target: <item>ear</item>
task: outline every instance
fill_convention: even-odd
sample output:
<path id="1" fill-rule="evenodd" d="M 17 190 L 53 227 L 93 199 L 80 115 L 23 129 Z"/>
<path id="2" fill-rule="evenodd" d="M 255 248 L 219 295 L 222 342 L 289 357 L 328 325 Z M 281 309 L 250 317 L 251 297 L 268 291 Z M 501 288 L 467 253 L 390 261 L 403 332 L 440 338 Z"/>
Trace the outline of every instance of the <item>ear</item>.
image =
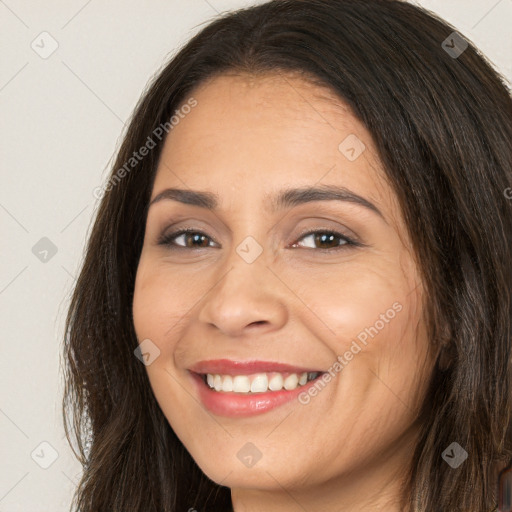
<path id="1" fill-rule="evenodd" d="M 445 371 L 449 369 L 453 364 L 455 357 L 451 346 L 446 347 L 441 347 L 438 363 L 440 370 Z"/>
<path id="2" fill-rule="evenodd" d="M 446 321 L 440 329 L 439 340 L 438 366 L 441 371 L 445 371 L 449 369 L 453 364 L 456 359 L 456 348 L 452 340 L 453 340 L 450 330 Z"/>
<path id="3" fill-rule="evenodd" d="M 503 511 L 512 510 L 510 507 L 510 498 L 512 490 L 512 460 L 498 463 L 494 465 L 494 480 L 498 485 L 498 502 L 504 506 L 509 506 L 509 508 L 503 508 Z"/>

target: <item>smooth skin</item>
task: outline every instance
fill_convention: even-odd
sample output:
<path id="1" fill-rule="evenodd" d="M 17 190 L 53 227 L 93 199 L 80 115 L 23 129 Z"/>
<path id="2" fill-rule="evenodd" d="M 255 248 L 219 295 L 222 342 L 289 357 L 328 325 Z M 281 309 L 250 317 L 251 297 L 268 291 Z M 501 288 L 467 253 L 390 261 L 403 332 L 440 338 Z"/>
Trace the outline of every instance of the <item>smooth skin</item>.
<path id="1" fill-rule="evenodd" d="M 143 249 L 137 271 L 133 306 L 134 324 L 139 341 L 150 338 L 161 354 L 146 368 L 155 397 L 174 431 L 206 475 L 216 482 L 231 488 L 235 512 L 374 511 L 398 512 L 399 488 L 413 452 L 418 432 L 417 414 L 436 358 L 430 352 L 424 321 L 424 289 L 396 195 L 385 180 L 370 134 L 335 94 L 294 74 L 250 75 L 216 76 L 192 92 L 198 104 L 169 133 L 162 152 L 151 198 L 168 188 L 209 192 L 219 197 L 216 211 L 166 198 L 149 206 Z M 212 415 L 201 403 L 188 369 L 200 360 L 219 359 L 275 361 L 327 371 L 365 328 L 371 327 L 397 302 L 403 307 L 306 406 L 295 400 L 263 414 L 241 419 Z M 371 202 L 383 215 L 353 201 L 319 200 L 272 211 L 268 199 L 288 188 L 328 186 L 343 187 Z M 235 249 L 249 236 L 264 250 L 251 264 L 245 261 Z M 355 135 L 367 148 L 352 162 L 338 146 L 350 135 Z M 236 455 L 250 441 L 262 455 L 255 465 L 247 468 Z M 158 245 L 159 238 L 186 227 L 200 233 L 176 236 L 166 245 Z M 343 236 L 359 241 L 360 246 L 346 244 Z M 334 231 L 343 234 L 330 239 L 320 235 Z M 320 236 L 302 234 L 315 229 Z"/>

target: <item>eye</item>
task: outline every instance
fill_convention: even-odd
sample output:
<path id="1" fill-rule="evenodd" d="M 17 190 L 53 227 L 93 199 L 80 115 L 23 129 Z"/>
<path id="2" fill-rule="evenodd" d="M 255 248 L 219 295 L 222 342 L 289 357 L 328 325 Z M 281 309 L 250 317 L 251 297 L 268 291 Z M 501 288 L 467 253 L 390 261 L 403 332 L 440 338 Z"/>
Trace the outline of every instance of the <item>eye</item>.
<path id="1" fill-rule="evenodd" d="M 212 239 L 204 233 L 190 228 L 184 228 L 177 231 L 161 236 L 157 244 L 167 246 L 172 249 L 200 249 L 212 247 L 209 243 Z M 361 244 L 338 232 L 330 230 L 318 230 L 314 231 L 310 231 L 301 235 L 298 241 L 310 238 L 311 242 L 309 248 L 317 249 L 330 252 L 334 250 L 341 249 L 347 246 L 360 246 Z M 302 245 L 297 242 L 290 247 L 309 247 L 306 245 Z"/>
<path id="2" fill-rule="evenodd" d="M 330 251 L 340 249 L 346 246 L 359 246 L 359 243 L 338 232 L 329 230 L 315 230 L 302 234 L 299 240 L 310 238 L 311 242 L 309 246 L 310 248 Z M 296 243 L 292 245 L 293 248 L 300 245 Z M 321 245 L 316 248 L 315 244 Z"/>
<path id="3" fill-rule="evenodd" d="M 189 228 L 186 228 L 161 236 L 157 244 L 168 246 L 172 249 L 192 249 L 196 248 L 200 249 L 209 247 L 208 243 L 204 244 L 206 239 L 207 241 L 210 237 L 203 233 Z M 183 241 L 184 245 L 175 242 L 180 239 Z"/>

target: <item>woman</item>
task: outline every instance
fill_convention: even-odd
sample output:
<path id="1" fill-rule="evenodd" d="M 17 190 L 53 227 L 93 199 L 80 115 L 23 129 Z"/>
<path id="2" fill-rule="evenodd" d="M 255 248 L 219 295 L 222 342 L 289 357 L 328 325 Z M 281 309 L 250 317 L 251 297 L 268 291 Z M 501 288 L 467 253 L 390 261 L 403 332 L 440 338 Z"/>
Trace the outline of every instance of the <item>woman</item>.
<path id="1" fill-rule="evenodd" d="M 497 507 L 497 475 L 512 458 L 511 263 L 512 101 L 503 80 L 473 47 L 444 22 L 413 5 L 393 0 L 280 0 L 226 14 L 199 32 L 157 76 L 137 106 L 108 182 L 100 191 L 101 201 L 67 319 L 65 412 L 70 408 L 84 475 L 75 497 L 78 511 L 296 511 L 487 511 Z"/>

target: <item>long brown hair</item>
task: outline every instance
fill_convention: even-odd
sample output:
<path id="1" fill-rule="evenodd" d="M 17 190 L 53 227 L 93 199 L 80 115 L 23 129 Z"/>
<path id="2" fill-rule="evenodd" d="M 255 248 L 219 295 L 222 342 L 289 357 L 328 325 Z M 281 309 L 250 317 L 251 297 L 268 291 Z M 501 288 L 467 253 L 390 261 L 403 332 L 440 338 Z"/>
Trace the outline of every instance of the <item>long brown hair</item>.
<path id="1" fill-rule="evenodd" d="M 137 343 L 132 318 L 134 280 L 143 242 L 147 206 L 164 137 L 128 172 L 118 172 L 159 126 L 166 123 L 199 84 L 221 73 L 297 73 L 331 88 L 347 104 L 372 135 L 388 180 L 398 197 L 428 294 L 427 318 L 431 343 L 441 351 L 421 413 L 423 427 L 403 493 L 403 505 L 415 512 L 486 512 L 496 504 L 496 466 L 512 458 L 512 120 L 512 99 L 504 80 L 468 40 L 453 39 L 453 27 L 420 8 L 398 0 L 276 0 L 219 16 L 191 39 L 156 76 L 138 103 L 112 169 L 110 182 L 99 204 L 80 273 L 66 318 L 64 419 L 67 435 L 85 469 L 72 506 L 82 512 L 169 512 L 190 510 L 231 510 L 230 490 L 211 481 L 203 474 L 174 433 L 155 400 L 143 365 L 134 355 Z M 454 470 L 442 459 L 442 452 L 455 441 L 470 454 L 461 466 Z"/>

